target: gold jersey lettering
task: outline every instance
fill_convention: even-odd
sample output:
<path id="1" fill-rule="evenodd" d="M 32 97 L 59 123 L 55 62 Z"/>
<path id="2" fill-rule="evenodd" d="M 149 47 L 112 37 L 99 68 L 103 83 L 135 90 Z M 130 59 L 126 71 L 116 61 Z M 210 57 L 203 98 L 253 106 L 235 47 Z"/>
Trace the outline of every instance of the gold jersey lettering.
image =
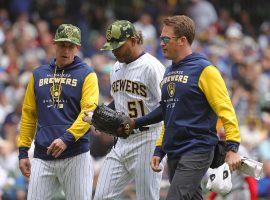
<path id="1" fill-rule="evenodd" d="M 44 79 L 40 79 L 39 82 L 39 87 L 46 85 L 55 83 L 56 84 L 60 84 L 60 80 L 61 80 L 61 84 L 69 85 L 74 87 L 78 86 L 77 85 L 78 80 L 77 79 L 65 78 L 42 78 Z"/>
<path id="2" fill-rule="evenodd" d="M 187 83 L 188 81 L 189 76 L 185 75 L 183 78 L 183 82 L 182 80 L 183 83 Z"/>
<path id="3" fill-rule="evenodd" d="M 53 78 L 54 83 L 60 83 L 60 80 L 62 79 L 58 78 Z"/>
<path id="4" fill-rule="evenodd" d="M 145 97 L 147 97 L 147 87 L 144 85 L 138 82 L 134 82 L 130 80 L 117 80 L 112 83 L 112 89 L 114 93 L 121 91 L 122 91 L 138 95 Z"/>
<path id="5" fill-rule="evenodd" d="M 160 87 L 161 87 L 165 84 L 169 82 L 174 82 L 187 83 L 188 81 L 189 76 L 185 75 L 172 75 L 170 76 L 165 77 L 162 81 L 161 80 Z"/>
<path id="6" fill-rule="evenodd" d="M 144 97 L 147 97 L 147 87 L 144 85 L 140 84 L 140 95 Z"/>
<path id="7" fill-rule="evenodd" d="M 129 80 L 127 80 L 126 89 L 126 91 L 131 93 L 132 92 L 131 87 L 131 81 Z"/>
<path id="8" fill-rule="evenodd" d="M 74 87 L 77 86 L 77 79 L 72 79 L 72 84 L 70 85 Z"/>
<path id="9" fill-rule="evenodd" d="M 132 82 L 132 93 L 139 95 L 139 84 L 135 82 Z"/>
<path id="10" fill-rule="evenodd" d="M 119 85 L 120 83 L 120 88 L 119 89 L 120 91 L 124 91 L 125 86 L 126 84 L 126 80 L 118 80 L 119 84 L 116 85 Z"/>
<path id="11" fill-rule="evenodd" d="M 61 84 L 65 84 L 66 80 L 66 78 L 61 78 Z"/>
<path id="12" fill-rule="evenodd" d="M 40 79 L 39 82 L 39 87 L 43 86 L 43 79 Z"/>
<path id="13" fill-rule="evenodd" d="M 43 84 L 46 85 L 47 85 L 49 81 L 48 78 L 44 78 Z"/>
<path id="14" fill-rule="evenodd" d="M 73 79 L 67 78 L 66 80 L 66 84 L 69 85 L 71 85 L 71 80 Z"/>
<path id="15" fill-rule="evenodd" d="M 116 82 L 115 81 L 112 85 L 112 89 L 114 93 L 117 92 Z"/>

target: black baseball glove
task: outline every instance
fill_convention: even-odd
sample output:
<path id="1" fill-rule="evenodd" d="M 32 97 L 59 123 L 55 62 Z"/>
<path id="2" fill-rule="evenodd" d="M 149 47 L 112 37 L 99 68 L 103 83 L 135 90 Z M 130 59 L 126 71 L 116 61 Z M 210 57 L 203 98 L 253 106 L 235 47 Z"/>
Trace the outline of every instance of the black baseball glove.
<path id="1" fill-rule="evenodd" d="M 126 115 L 122 112 L 116 111 L 108 107 L 103 104 L 97 106 L 97 107 L 94 111 L 92 116 L 91 123 L 97 130 L 111 135 L 117 137 L 126 138 L 130 136 L 133 132 L 132 124 L 132 120 Z"/>

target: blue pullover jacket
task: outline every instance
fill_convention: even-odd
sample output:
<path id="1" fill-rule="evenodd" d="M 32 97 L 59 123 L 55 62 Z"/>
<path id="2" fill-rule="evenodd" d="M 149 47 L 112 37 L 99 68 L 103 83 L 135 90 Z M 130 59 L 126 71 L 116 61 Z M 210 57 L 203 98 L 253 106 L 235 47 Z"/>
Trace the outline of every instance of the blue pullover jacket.
<path id="1" fill-rule="evenodd" d="M 224 82 L 218 70 L 203 56 L 196 53 L 192 53 L 179 62 L 174 64 L 167 68 L 161 83 L 162 98 L 161 102 L 162 114 L 165 128 L 165 132 L 160 137 L 157 141 L 157 145 L 155 155 L 162 157 L 166 154 L 170 157 L 180 157 L 184 152 L 191 151 L 195 151 L 199 152 L 206 151 L 210 151 L 217 144 L 218 140 L 216 132 L 216 127 L 218 116 L 221 120 L 224 127 L 228 144 L 237 145 L 240 141 L 240 136 L 237 119 Z"/>
<path id="2" fill-rule="evenodd" d="M 20 134 L 18 139 L 19 153 L 19 159 L 28 157 L 27 152 L 34 138 L 35 144 L 34 157 L 46 160 L 56 159 L 47 153 L 47 148 L 55 139 L 60 138 L 69 146 L 58 158 L 59 159 L 70 157 L 89 151 L 90 147 L 89 124 L 82 121 L 83 111 L 93 110 L 98 102 L 98 86 L 96 74 L 94 73 L 93 69 L 76 56 L 73 63 L 61 69 L 55 65 L 55 60 L 48 65 L 43 65 L 33 71 L 33 75 L 30 79 L 25 95 L 22 111 L 22 116 L 20 128 Z"/>

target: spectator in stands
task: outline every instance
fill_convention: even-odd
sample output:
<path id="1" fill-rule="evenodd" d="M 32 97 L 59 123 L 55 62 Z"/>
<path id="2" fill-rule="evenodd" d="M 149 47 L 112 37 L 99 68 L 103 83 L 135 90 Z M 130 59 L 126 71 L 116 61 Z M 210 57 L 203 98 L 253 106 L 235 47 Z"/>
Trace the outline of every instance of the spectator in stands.
<path id="1" fill-rule="evenodd" d="M 157 38 L 157 33 L 156 29 L 152 23 L 153 23 L 153 21 L 152 17 L 149 13 L 145 12 L 143 12 L 140 16 L 138 21 L 135 22 L 134 25 L 136 29 L 136 30 L 141 31 L 144 39 L 144 42 L 143 47 L 144 51 L 149 53 L 155 56 L 156 54 L 157 46 L 158 46 L 156 38 Z"/>
<path id="2" fill-rule="evenodd" d="M 187 11 L 187 14 L 194 20 L 196 27 L 196 31 L 197 35 L 199 35 L 208 29 L 210 25 L 215 24 L 218 20 L 218 16 L 216 11 L 214 7 L 211 3 L 211 2 L 204 0 L 191 0 L 191 3 Z"/>
<path id="3" fill-rule="evenodd" d="M 270 109 L 270 48 L 269 46 L 262 51 L 261 64 L 261 69 L 262 71 L 259 77 L 258 78 L 258 90 L 259 102 L 258 102 L 262 110 L 263 109 Z"/>
<path id="4" fill-rule="evenodd" d="M 270 198 L 270 160 L 266 160 L 264 163 L 263 171 L 264 175 L 264 177 L 259 180 L 258 181 L 258 197 L 266 200 Z"/>

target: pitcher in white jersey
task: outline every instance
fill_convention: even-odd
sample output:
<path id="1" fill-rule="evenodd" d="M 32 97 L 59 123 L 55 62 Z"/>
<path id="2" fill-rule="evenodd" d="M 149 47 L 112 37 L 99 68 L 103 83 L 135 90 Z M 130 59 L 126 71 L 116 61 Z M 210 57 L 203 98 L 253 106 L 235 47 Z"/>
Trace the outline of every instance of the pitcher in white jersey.
<path id="1" fill-rule="evenodd" d="M 117 60 L 110 74 L 111 90 L 111 94 L 114 100 L 108 106 L 114 109 L 121 111 L 133 118 L 143 116 L 157 107 L 161 98 L 160 83 L 164 74 L 165 68 L 156 58 L 149 54 L 142 51 L 141 46 L 143 42 L 143 38 L 141 33 L 136 31 L 132 23 L 125 20 L 119 20 L 111 24 L 108 28 L 106 34 L 107 41 L 101 50 L 111 50 Z M 156 141 L 162 129 L 162 124 L 158 123 L 148 127 L 144 130 L 135 130 L 136 133 L 125 139 L 119 138 L 115 146 L 106 157 L 99 175 L 94 200 L 115 199 L 119 199 L 128 183 L 135 180 L 136 188 L 136 200 L 159 200 L 160 183 L 162 176 L 162 171 L 158 173 L 152 171 L 149 163 L 154 151 Z"/>

